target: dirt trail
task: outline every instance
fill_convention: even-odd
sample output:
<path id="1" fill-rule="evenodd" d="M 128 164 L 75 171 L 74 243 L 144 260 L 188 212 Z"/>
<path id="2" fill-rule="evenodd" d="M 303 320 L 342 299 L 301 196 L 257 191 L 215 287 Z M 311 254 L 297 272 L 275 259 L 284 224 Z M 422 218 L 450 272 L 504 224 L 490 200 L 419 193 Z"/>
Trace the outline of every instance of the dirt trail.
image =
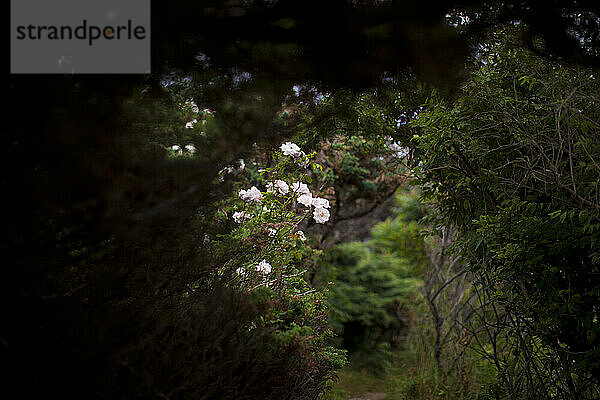
<path id="1" fill-rule="evenodd" d="M 350 400 L 383 400 L 387 397 L 385 393 L 381 393 L 369 392 L 370 393 L 365 393 L 360 395 L 357 397 L 352 397 L 348 399 Z"/>

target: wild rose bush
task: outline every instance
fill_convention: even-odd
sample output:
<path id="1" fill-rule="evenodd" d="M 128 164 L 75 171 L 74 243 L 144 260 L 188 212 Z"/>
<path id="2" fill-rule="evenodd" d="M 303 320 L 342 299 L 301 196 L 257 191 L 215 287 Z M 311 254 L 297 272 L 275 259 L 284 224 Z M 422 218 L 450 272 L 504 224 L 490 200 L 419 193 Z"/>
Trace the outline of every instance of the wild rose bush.
<path id="1" fill-rule="evenodd" d="M 202 140 L 206 138 L 209 123 L 214 117 L 213 112 L 207 108 L 201 109 L 192 98 L 188 98 L 183 101 L 174 93 L 172 93 L 173 99 L 179 103 L 179 107 L 173 113 L 177 123 L 175 124 L 176 128 L 170 127 L 165 130 L 168 132 L 162 145 L 167 151 L 169 157 L 194 157 L 197 151 L 196 143 L 201 143 Z"/>
<path id="2" fill-rule="evenodd" d="M 237 193 L 238 200 L 231 217 L 238 226 L 230 236 L 242 241 L 262 236 L 262 246 L 257 245 L 254 252 L 243 259 L 235 271 L 239 278 L 242 286 L 250 289 L 265 286 L 273 288 L 277 287 L 280 292 L 295 296 L 318 295 L 301 277 L 306 270 L 300 270 L 300 261 L 308 249 L 305 245 L 306 238 L 303 232 L 298 229 L 299 225 L 308 218 L 313 218 L 316 223 L 325 224 L 329 219 L 330 215 L 329 211 L 330 205 L 327 199 L 315 196 L 305 182 L 311 182 L 311 169 L 317 170 L 321 167 L 311 161 L 315 154 L 307 155 L 294 143 L 285 142 L 274 156 L 275 166 L 258 170 L 265 188 L 261 191 L 256 185 L 245 189 L 240 189 Z"/>
<path id="3" fill-rule="evenodd" d="M 329 219 L 330 200 L 317 196 L 316 190 L 309 189 L 314 173 L 322 168 L 313 162 L 314 154 L 305 154 L 295 143 L 285 142 L 273 156 L 273 165 L 264 169 L 257 165 L 257 177 L 251 183 L 235 190 L 231 199 L 223 203 L 224 213 L 234 227 L 231 232 L 217 240 L 215 246 L 222 255 L 221 268 L 216 271 L 216 279 L 227 279 L 229 285 L 249 294 L 264 311 L 260 317 L 248 323 L 246 329 L 250 332 L 264 328 L 271 332 L 283 343 L 303 343 L 307 351 L 307 365 L 313 365 L 317 368 L 315 385 L 323 385 L 345 363 L 345 352 L 326 345 L 333 334 L 327 323 L 326 288 L 318 290 L 312 287 L 306 279 L 318 253 L 307 245 L 308 240 L 303 231 L 299 229 L 302 223 L 310 219 L 319 224 L 325 224 Z"/>

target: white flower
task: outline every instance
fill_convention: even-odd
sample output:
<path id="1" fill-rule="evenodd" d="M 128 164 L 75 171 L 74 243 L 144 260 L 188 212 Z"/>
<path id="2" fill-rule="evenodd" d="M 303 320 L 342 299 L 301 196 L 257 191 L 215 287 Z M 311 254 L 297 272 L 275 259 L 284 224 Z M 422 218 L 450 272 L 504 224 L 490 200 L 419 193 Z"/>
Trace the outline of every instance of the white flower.
<path id="1" fill-rule="evenodd" d="M 387 148 L 394 152 L 394 157 L 398 158 L 402 158 L 408 155 L 409 153 L 409 149 L 401 146 L 401 145 L 395 142 L 391 136 L 386 136 L 387 142 Z"/>
<path id="2" fill-rule="evenodd" d="M 299 147 L 295 144 L 291 142 L 286 142 L 279 147 L 282 151 L 284 155 L 289 156 L 297 157 L 301 156 L 301 151 Z"/>
<path id="3" fill-rule="evenodd" d="M 297 233 L 296 233 L 300 239 L 302 241 L 306 241 L 306 238 L 303 232 L 303 231 L 299 230 L 301 231 L 297 231 Z"/>
<path id="4" fill-rule="evenodd" d="M 240 159 L 238 160 L 239 164 L 239 170 L 244 170 L 245 166 L 245 163 L 243 159 Z"/>
<path id="5" fill-rule="evenodd" d="M 272 266 L 267 261 L 263 259 L 256 267 L 256 271 L 260 272 L 264 274 L 269 274 L 272 270 Z"/>
<path id="6" fill-rule="evenodd" d="M 195 102 L 190 99 L 191 100 L 186 101 L 184 105 L 184 106 L 188 106 L 191 108 L 192 112 L 197 113 L 195 114 L 199 113 L 199 108 Z M 184 108 L 183 106 L 182 108 Z"/>
<path id="7" fill-rule="evenodd" d="M 176 145 L 174 145 L 170 148 L 173 150 L 177 152 L 177 153 L 181 155 L 182 154 L 182 150 L 181 150 L 180 146 Z"/>
<path id="8" fill-rule="evenodd" d="M 246 272 L 244 268 L 243 267 L 239 267 L 235 272 L 239 275 L 244 276 L 246 275 Z"/>
<path id="9" fill-rule="evenodd" d="M 254 186 L 247 190 L 240 190 L 239 195 L 240 198 L 245 201 L 253 201 L 259 203 L 260 203 L 263 197 L 262 193 Z"/>
<path id="10" fill-rule="evenodd" d="M 189 144 L 185 146 L 185 149 L 192 154 L 194 154 L 196 151 L 196 149 L 194 145 L 193 144 Z"/>
<path id="11" fill-rule="evenodd" d="M 292 191 L 300 195 L 306 194 L 310 195 L 311 193 L 307 185 L 303 183 L 297 182 L 293 183 L 292 184 Z"/>
<path id="12" fill-rule="evenodd" d="M 233 168 L 229 166 L 222 168 L 218 173 L 218 174 L 222 174 L 225 173 L 229 174 L 233 172 Z"/>
<path id="13" fill-rule="evenodd" d="M 330 205 L 328 200 L 323 198 L 316 197 L 312 199 L 312 205 L 316 208 L 330 208 Z"/>
<path id="14" fill-rule="evenodd" d="M 269 231 L 268 235 L 269 237 L 273 237 L 277 234 L 277 230 L 273 228 L 268 228 L 268 233 Z"/>
<path id="15" fill-rule="evenodd" d="M 330 217 L 330 214 L 328 210 L 324 208 L 315 208 L 314 212 L 313 213 L 313 217 L 317 223 L 321 223 L 322 224 L 328 221 Z"/>
<path id="16" fill-rule="evenodd" d="M 232 217 L 236 223 L 241 223 L 245 220 L 251 219 L 252 217 L 251 215 L 242 211 L 243 212 L 235 212 Z"/>
<path id="17" fill-rule="evenodd" d="M 285 181 L 281 180 L 276 180 L 274 184 L 275 188 L 278 190 L 280 194 L 284 195 L 288 193 L 289 191 L 289 186 Z"/>
<path id="18" fill-rule="evenodd" d="M 302 204 L 307 207 L 310 207 L 312 204 L 313 199 L 311 194 L 310 193 L 308 194 L 304 194 L 298 197 L 298 201 L 301 205 Z"/>
<path id="19" fill-rule="evenodd" d="M 267 186 L 267 191 L 272 194 L 276 189 L 280 194 L 284 195 L 288 193 L 289 191 L 289 186 L 285 181 L 281 180 L 277 180 L 273 183 L 268 183 Z"/>
<path id="20" fill-rule="evenodd" d="M 195 119 L 191 121 L 186 123 L 186 128 L 193 128 L 194 124 L 197 123 L 197 119 Z"/>

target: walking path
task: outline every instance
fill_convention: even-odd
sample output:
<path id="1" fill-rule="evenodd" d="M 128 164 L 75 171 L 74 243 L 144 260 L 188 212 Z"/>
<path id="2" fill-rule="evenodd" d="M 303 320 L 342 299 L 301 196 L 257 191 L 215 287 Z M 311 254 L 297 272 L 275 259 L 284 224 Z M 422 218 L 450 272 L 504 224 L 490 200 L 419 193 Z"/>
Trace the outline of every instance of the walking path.
<path id="1" fill-rule="evenodd" d="M 383 400 L 387 397 L 385 393 L 380 393 L 368 392 L 370 393 L 365 393 L 361 395 L 358 397 L 353 397 L 348 400 Z"/>

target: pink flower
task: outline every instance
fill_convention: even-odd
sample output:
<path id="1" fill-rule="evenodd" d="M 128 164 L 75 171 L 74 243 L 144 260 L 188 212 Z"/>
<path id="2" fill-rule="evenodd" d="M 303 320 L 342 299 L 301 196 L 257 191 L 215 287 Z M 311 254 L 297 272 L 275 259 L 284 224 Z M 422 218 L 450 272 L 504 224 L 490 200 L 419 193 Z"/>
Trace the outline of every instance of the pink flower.
<path id="1" fill-rule="evenodd" d="M 253 185 L 250 189 L 246 190 L 240 190 L 239 195 L 239 196 L 242 200 L 250 202 L 253 201 L 259 203 L 260 203 L 263 197 L 262 193 L 254 186 Z"/>

